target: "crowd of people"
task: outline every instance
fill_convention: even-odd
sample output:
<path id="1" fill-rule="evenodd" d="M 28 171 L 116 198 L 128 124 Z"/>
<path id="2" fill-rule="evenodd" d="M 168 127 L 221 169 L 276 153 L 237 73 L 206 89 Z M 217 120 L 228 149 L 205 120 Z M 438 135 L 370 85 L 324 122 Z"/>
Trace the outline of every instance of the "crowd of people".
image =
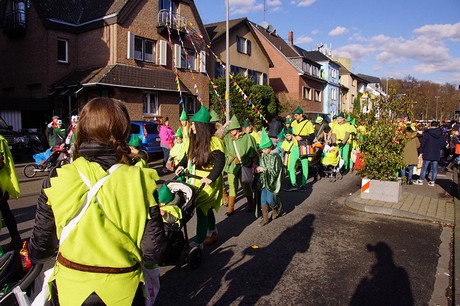
<path id="1" fill-rule="evenodd" d="M 62 129 L 62 122 L 57 116 L 48 124 L 49 147 L 66 147 L 72 151 L 73 159 L 69 165 L 53 168 L 44 182 L 38 201 L 34 230 L 29 242 L 29 254 L 33 263 L 41 263 L 58 254 L 54 268 L 45 282 L 50 284 L 51 302 L 55 305 L 65 305 L 65 301 L 72 301 L 79 305 L 114 304 L 125 300 L 130 305 L 144 305 L 149 273 L 161 263 L 168 252 L 169 243 L 164 224 L 181 217 L 181 212 L 169 205 L 177 200 L 165 183 L 157 189 L 158 172 L 148 166 L 149 154 L 142 149 L 139 137 L 130 134 L 130 118 L 123 102 L 112 98 L 96 98 L 89 101 L 78 116 L 72 117 L 68 130 Z M 344 175 L 358 166 L 360 126 L 342 112 L 333 117 L 318 115 L 312 121 L 299 106 L 284 118 L 276 117 L 259 131 L 249 117 L 241 121 L 234 115 L 224 125 L 216 112 L 203 107 L 189 119 L 184 110 L 180 117 L 180 127 L 174 132 L 166 118 L 159 130 L 164 155 L 162 173 L 173 172 L 200 193 L 194 198 L 194 207 L 197 217 L 195 238 L 190 247 L 201 249 L 219 240 L 215 214 L 222 206 L 226 206 L 226 217 L 235 215 L 236 197 L 240 187 L 244 196 L 245 211 L 260 214 L 259 226 L 265 226 L 283 214 L 283 200 L 279 192 L 305 192 L 311 182 L 309 175 L 313 166 L 326 160 L 336 160 L 335 166 Z M 438 122 L 432 122 L 428 127 L 405 121 L 404 169 L 400 169 L 400 175 L 409 184 L 423 185 L 427 176 L 429 187 L 435 184 L 439 162 L 443 160 L 448 171 L 460 161 L 459 125 L 453 121 L 440 126 Z M 22 242 L 7 202 L 9 196 L 18 197 L 19 188 L 11 155 L 0 137 L 0 180 L 2 193 L 1 212 L 12 238 L 11 246 L 16 249 Z"/>

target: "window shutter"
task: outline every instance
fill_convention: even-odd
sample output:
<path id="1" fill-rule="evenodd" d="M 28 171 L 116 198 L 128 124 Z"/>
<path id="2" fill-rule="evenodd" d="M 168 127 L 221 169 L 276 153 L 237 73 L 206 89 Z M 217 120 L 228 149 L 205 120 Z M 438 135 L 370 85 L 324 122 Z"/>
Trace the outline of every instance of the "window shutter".
<path id="1" fill-rule="evenodd" d="M 134 43 L 135 35 L 129 31 L 128 30 L 127 41 L 127 58 L 129 59 L 133 59 L 134 57 Z"/>
<path id="2" fill-rule="evenodd" d="M 247 45 L 246 47 L 247 49 L 246 51 L 247 55 L 251 55 L 251 41 L 249 40 L 246 41 Z"/>
<path id="3" fill-rule="evenodd" d="M 206 73 L 206 51 L 200 51 L 200 67 L 199 65 L 200 72 L 205 73 Z"/>
<path id="4" fill-rule="evenodd" d="M 164 40 L 160 40 L 159 49 L 159 64 L 163 66 L 166 66 L 167 64 L 167 42 Z"/>
<path id="5" fill-rule="evenodd" d="M 181 66 L 181 46 L 177 44 L 175 44 L 174 47 L 174 54 L 175 64 L 175 68 L 180 68 Z"/>

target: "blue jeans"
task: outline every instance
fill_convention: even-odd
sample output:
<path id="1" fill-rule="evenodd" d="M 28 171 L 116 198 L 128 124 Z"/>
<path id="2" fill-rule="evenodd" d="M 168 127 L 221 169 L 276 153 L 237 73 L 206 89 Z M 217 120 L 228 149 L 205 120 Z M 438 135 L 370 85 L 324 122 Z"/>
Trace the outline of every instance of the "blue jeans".
<path id="1" fill-rule="evenodd" d="M 273 207 L 274 203 L 274 195 L 272 192 L 268 191 L 269 190 L 265 188 L 261 190 L 261 206 L 267 205 L 267 204 Z"/>
<path id="2" fill-rule="evenodd" d="M 401 171 L 401 177 L 405 177 L 406 175 L 406 169 L 408 170 L 408 174 L 407 181 L 411 181 L 412 179 L 415 165 L 407 165 L 407 168 L 403 168 Z"/>
<path id="3" fill-rule="evenodd" d="M 435 181 L 437 177 L 438 169 L 438 161 L 436 161 L 424 160 L 423 163 L 420 176 L 420 180 L 425 180 L 426 172 L 428 168 L 428 167 L 431 163 L 431 181 Z"/>
<path id="4" fill-rule="evenodd" d="M 166 166 L 167 161 L 169 158 L 170 153 L 170 149 L 166 147 L 162 146 L 161 147 L 163 151 L 164 156 L 163 159 L 163 168 L 167 167 Z"/>

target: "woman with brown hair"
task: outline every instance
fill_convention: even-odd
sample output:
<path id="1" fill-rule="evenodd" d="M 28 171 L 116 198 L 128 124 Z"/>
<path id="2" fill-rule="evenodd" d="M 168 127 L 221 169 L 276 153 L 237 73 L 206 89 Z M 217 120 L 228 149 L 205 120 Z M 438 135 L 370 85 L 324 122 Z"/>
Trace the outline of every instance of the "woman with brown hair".
<path id="1" fill-rule="evenodd" d="M 197 196 L 195 203 L 197 218 L 196 245 L 201 248 L 205 245 L 212 244 L 218 240 L 215 218 L 213 210 L 218 210 L 222 204 L 223 182 L 222 173 L 225 163 L 225 158 L 222 140 L 213 135 L 209 125 L 210 117 L 208 110 L 202 106 L 199 112 L 194 115 L 191 120 L 191 126 L 190 141 L 186 150 L 186 155 L 179 164 L 176 170 L 176 174 L 180 174 L 185 167 L 191 174 L 201 177 L 201 179 L 193 178 L 189 179 L 188 183 L 198 187 L 204 184 L 204 188 Z"/>
<path id="2" fill-rule="evenodd" d="M 130 119 L 124 103 L 118 100 L 109 98 L 94 98 L 87 103 L 81 113 L 75 145 L 75 158 L 74 163 L 53 169 L 45 180 L 38 201 L 34 230 L 29 245 L 30 257 L 34 263 L 44 263 L 58 251 L 58 257 L 50 279 L 52 305 L 144 305 L 145 301 L 143 289 L 144 277 L 140 262 L 150 266 L 161 262 L 166 250 L 167 241 L 157 201 L 154 196 L 158 174 L 154 169 L 130 166 L 128 139 L 130 134 Z M 98 190 L 94 192 L 94 186 L 100 186 Z"/>

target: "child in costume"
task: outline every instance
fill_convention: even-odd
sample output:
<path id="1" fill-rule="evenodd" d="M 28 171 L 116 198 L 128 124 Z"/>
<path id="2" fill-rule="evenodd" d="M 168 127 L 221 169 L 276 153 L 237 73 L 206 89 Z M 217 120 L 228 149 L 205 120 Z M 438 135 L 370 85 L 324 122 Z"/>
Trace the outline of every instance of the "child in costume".
<path id="1" fill-rule="evenodd" d="M 170 171 L 172 171 L 174 167 L 174 165 L 178 165 L 181 160 L 185 156 L 186 144 L 183 140 L 183 133 L 181 128 L 179 128 L 176 132 L 174 136 L 175 136 L 175 143 L 173 147 L 170 152 L 170 156 L 167 165 L 167 167 L 171 167 Z"/>
<path id="2" fill-rule="evenodd" d="M 258 179 L 259 186 L 261 193 L 261 203 L 262 219 L 258 226 L 263 226 L 270 222 L 269 213 L 269 206 L 272 210 L 271 220 L 277 218 L 280 212 L 280 201 L 277 196 L 280 190 L 282 181 L 282 162 L 277 150 L 273 150 L 273 144 L 263 127 L 262 132 L 261 140 L 259 147 L 262 151 L 259 161 L 259 167 L 258 165 L 255 172 L 259 174 Z"/>
<path id="3" fill-rule="evenodd" d="M 128 144 L 131 150 L 131 152 L 130 156 L 132 159 L 132 165 L 139 166 L 139 167 L 148 168 L 149 156 L 148 152 L 144 150 L 141 150 L 141 141 L 139 137 L 135 135 L 131 135 L 130 140 Z"/>

